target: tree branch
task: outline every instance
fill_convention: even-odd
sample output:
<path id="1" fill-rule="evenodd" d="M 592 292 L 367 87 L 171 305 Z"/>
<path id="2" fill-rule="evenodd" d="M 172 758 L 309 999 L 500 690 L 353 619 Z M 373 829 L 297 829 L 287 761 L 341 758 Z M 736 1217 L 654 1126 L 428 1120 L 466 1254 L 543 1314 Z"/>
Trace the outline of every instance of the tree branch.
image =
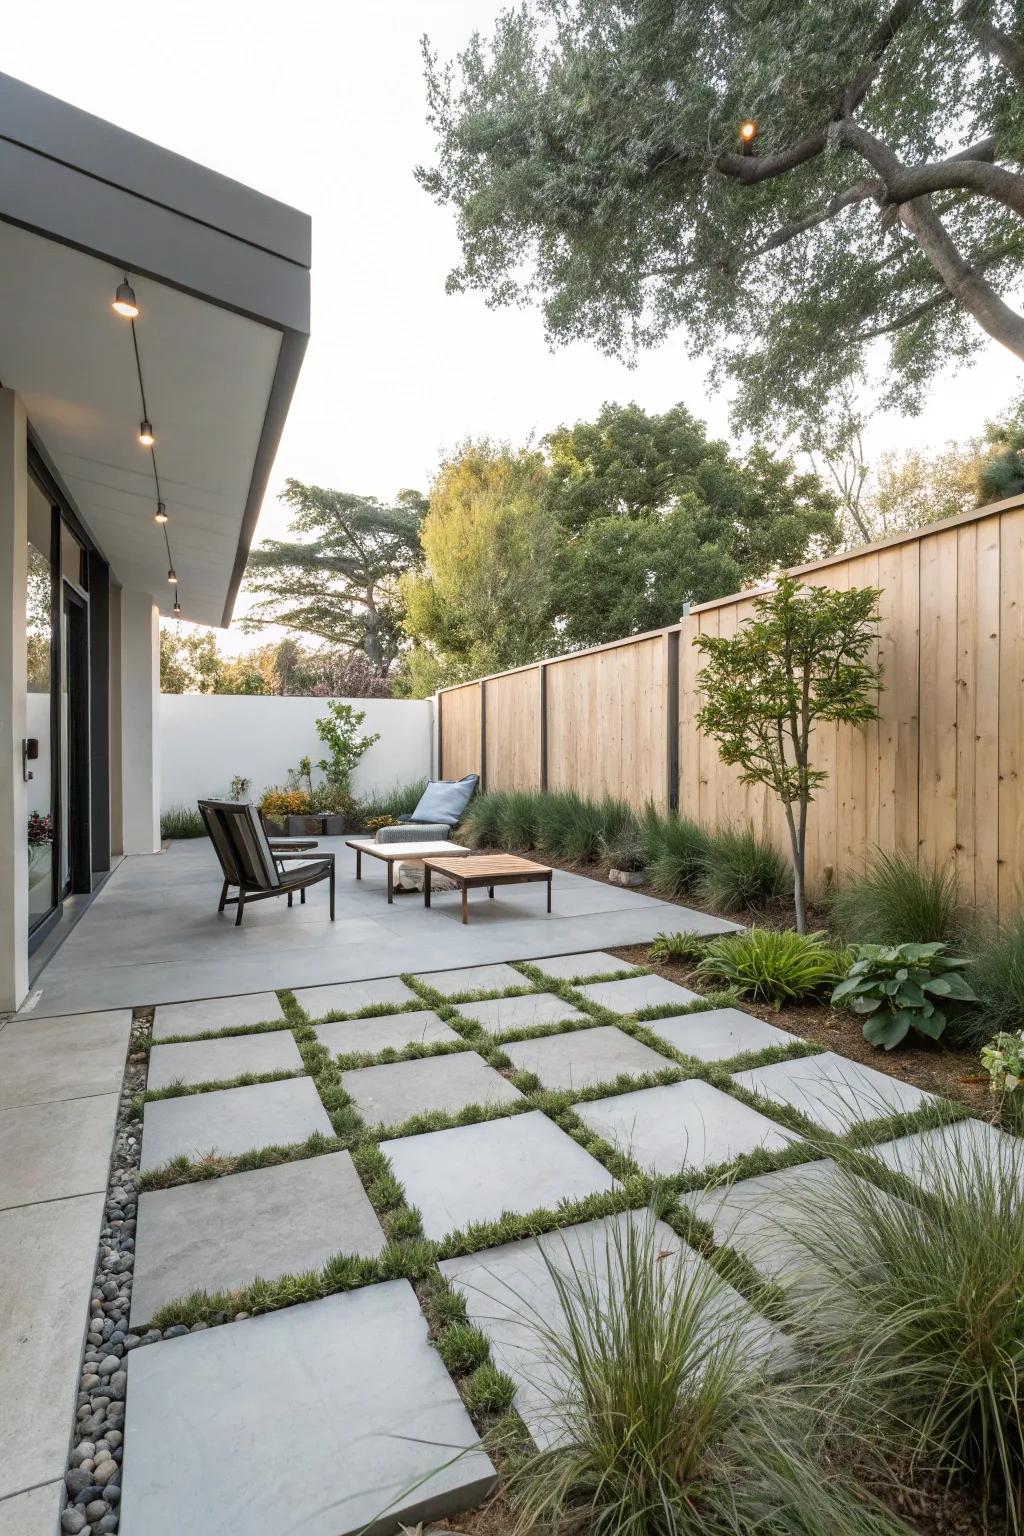
<path id="1" fill-rule="evenodd" d="M 857 344 L 905 329 L 930 313 L 952 301 L 955 296 L 948 288 L 944 287 L 932 297 L 914 306 L 887 323 L 858 332 L 850 338 L 849 344 Z M 970 264 L 972 271 L 979 272 L 1011 256 L 1019 256 L 1024 248 L 1019 242 L 1006 242 L 976 257 Z"/>
<path id="2" fill-rule="evenodd" d="M 1020 84 L 1024 85 L 1024 43 L 996 28 L 989 20 L 984 7 L 978 0 L 968 0 L 961 9 L 958 19 L 982 47 L 1000 61 L 1010 72 Z"/>

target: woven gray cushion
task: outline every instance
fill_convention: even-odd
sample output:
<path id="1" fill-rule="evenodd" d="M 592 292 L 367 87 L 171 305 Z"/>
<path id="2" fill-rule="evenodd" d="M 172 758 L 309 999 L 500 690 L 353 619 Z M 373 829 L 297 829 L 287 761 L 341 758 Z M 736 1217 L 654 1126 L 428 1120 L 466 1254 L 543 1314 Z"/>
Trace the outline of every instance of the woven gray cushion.
<path id="1" fill-rule="evenodd" d="M 425 823 L 419 824 L 405 823 L 400 825 L 378 828 L 375 841 L 379 843 L 388 843 L 434 841 L 448 841 L 452 830 L 448 825 L 442 824 Z"/>

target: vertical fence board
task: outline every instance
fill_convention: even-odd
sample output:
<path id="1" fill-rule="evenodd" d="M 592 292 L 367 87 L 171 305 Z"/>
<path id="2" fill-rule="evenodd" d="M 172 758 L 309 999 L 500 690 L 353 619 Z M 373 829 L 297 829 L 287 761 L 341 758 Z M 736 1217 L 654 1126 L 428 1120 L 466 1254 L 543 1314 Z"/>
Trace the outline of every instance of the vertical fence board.
<path id="1" fill-rule="evenodd" d="M 1006 682 L 1000 671 L 1001 518 L 995 517 L 977 524 L 976 656 L 975 661 L 976 700 L 975 705 L 975 848 L 974 897 L 977 906 L 996 911 L 999 899 L 999 723 L 1001 694 Z"/>
<path id="2" fill-rule="evenodd" d="M 539 668 L 496 676 L 485 681 L 484 687 L 486 706 L 486 782 L 488 790 L 536 789 L 540 787 L 540 712 L 538 708 Z"/>
<path id="3" fill-rule="evenodd" d="M 443 737 L 442 759 L 445 777 L 455 780 L 470 773 L 481 773 L 480 749 L 481 739 L 481 692 L 479 684 L 473 683 L 444 691 L 441 718 Z"/>
<path id="4" fill-rule="evenodd" d="M 956 841 L 957 705 L 957 529 L 949 529 L 922 541 L 920 579 L 920 788 L 919 833 L 922 857 L 938 866 L 945 866 L 954 858 Z"/>
<path id="5" fill-rule="evenodd" d="M 1001 918 L 1011 917 L 1020 898 L 1022 811 L 1021 775 L 1024 770 L 1024 509 L 1005 513 L 1001 520 L 1001 544 L 1000 685 L 999 696 L 998 909 Z"/>

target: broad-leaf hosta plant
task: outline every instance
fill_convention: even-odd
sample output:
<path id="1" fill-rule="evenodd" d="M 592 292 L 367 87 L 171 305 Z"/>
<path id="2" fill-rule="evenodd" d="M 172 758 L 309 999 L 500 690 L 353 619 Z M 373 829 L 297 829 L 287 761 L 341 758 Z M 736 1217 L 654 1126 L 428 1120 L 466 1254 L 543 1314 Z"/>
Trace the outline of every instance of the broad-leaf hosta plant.
<path id="1" fill-rule="evenodd" d="M 891 946 L 859 945 L 847 975 L 832 992 L 832 1005 L 843 1004 L 865 1018 L 863 1033 L 868 1042 L 889 1050 L 903 1041 L 911 1029 L 931 1039 L 938 1039 L 945 1029 L 951 1014 L 962 1005 L 977 1002 L 976 995 L 962 973 L 971 961 L 949 954 L 943 942 Z"/>

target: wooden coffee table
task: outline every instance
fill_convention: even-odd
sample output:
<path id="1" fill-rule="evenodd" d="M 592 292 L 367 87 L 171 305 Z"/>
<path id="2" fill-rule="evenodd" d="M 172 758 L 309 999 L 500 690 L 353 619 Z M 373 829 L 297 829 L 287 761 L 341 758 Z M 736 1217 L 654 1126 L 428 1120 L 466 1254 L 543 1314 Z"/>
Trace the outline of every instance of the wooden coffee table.
<path id="1" fill-rule="evenodd" d="M 366 855 L 384 861 L 387 867 L 387 901 L 393 904 L 394 886 L 394 865 L 401 862 L 420 862 L 430 853 L 437 852 L 452 860 L 469 855 L 469 850 L 455 843 L 439 841 L 399 842 L 379 844 L 369 839 L 346 840 L 346 846 L 356 851 L 356 880 L 362 880 L 362 856 Z"/>
<path id="2" fill-rule="evenodd" d="M 521 857 L 506 854 L 482 855 L 454 858 L 446 854 L 431 854 L 423 858 L 424 876 L 424 906 L 431 906 L 431 873 L 435 872 L 452 880 L 461 891 L 462 923 L 468 923 L 468 890 L 487 887 L 489 897 L 493 898 L 495 886 L 537 882 L 547 882 L 547 912 L 551 912 L 551 897 L 552 869 Z"/>

